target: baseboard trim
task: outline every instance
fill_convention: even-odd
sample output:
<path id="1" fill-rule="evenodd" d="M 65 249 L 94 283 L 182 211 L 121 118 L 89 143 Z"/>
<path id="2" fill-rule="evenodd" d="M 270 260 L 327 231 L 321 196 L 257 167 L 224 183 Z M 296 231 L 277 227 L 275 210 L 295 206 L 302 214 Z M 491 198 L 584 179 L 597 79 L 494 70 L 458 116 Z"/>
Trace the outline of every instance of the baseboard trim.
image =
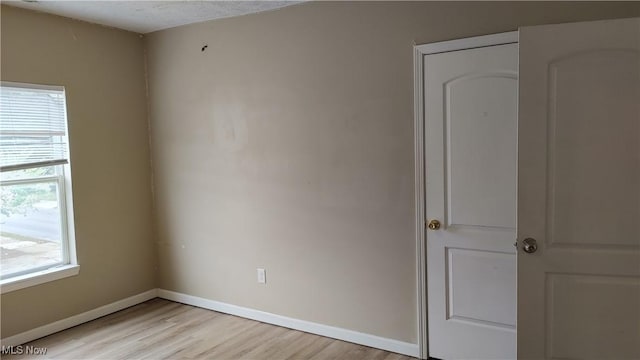
<path id="1" fill-rule="evenodd" d="M 157 297 L 157 289 L 153 289 L 103 306 L 92 310 L 76 315 L 21 333 L 5 338 L 0 340 L 1 346 L 5 347 L 10 346 L 17 346 L 52 334 L 81 324 L 144 302 Z"/>
<path id="2" fill-rule="evenodd" d="M 321 324 L 297 319 L 239 306 L 176 292 L 162 289 L 157 289 L 157 296 L 161 298 L 207 309 L 225 313 L 262 322 L 336 339 L 376 348 L 415 357 L 419 357 L 419 349 L 418 345 L 341 328 Z"/>

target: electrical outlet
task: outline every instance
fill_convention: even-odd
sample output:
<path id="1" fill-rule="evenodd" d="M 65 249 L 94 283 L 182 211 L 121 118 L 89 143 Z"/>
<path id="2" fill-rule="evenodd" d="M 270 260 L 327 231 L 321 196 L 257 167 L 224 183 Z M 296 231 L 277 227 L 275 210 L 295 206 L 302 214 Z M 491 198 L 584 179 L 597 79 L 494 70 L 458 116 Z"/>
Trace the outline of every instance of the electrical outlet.
<path id="1" fill-rule="evenodd" d="M 257 279 L 258 283 L 265 284 L 266 284 L 266 273 L 264 268 L 257 268 Z"/>

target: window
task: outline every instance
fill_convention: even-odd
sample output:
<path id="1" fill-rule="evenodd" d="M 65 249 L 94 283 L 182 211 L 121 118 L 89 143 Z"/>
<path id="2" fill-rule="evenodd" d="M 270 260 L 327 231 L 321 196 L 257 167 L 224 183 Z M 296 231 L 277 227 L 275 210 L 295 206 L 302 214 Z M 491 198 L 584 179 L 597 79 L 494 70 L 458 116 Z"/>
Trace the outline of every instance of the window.
<path id="1" fill-rule="evenodd" d="M 68 152 L 66 108 L 64 87 L 60 87 L 2 82 L 0 89 L 0 219 L 0 282 L 3 292 L 9 291 L 77 273 L 73 237 L 73 225 L 70 169 Z"/>

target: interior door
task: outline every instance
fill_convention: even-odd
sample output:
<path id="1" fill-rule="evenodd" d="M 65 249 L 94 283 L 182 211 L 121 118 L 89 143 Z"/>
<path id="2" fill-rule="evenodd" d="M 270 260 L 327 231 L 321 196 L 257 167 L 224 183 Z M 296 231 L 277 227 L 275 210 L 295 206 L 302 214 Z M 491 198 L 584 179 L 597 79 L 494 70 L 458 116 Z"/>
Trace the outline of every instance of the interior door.
<path id="1" fill-rule="evenodd" d="M 633 19 L 528 27 L 520 29 L 520 81 L 518 146 L 519 150 L 518 235 L 518 359 L 640 359 L 640 19 Z"/>
<path id="2" fill-rule="evenodd" d="M 516 215 L 517 67 L 518 45 L 514 43 L 426 55 L 424 61 L 426 214 L 431 230 L 427 231 L 427 284 L 429 357 L 442 359 L 511 359 L 516 357 L 516 252 L 514 245 L 516 234 Z"/>

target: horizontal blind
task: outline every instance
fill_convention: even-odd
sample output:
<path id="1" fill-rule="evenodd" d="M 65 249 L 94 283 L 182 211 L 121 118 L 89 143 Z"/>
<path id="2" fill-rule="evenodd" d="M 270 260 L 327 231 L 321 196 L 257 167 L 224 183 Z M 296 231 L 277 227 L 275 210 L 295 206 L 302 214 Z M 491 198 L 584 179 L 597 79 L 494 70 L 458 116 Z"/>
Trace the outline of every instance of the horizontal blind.
<path id="1" fill-rule="evenodd" d="M 67 152 L 66 115 L 64 91 L 60 89 L 43 89 L 34 84 L 34 88 L 7 85 L 3 83 L 0 89 L 0 171 L 7 171 L 32 167 L 68 163 Z"/>

